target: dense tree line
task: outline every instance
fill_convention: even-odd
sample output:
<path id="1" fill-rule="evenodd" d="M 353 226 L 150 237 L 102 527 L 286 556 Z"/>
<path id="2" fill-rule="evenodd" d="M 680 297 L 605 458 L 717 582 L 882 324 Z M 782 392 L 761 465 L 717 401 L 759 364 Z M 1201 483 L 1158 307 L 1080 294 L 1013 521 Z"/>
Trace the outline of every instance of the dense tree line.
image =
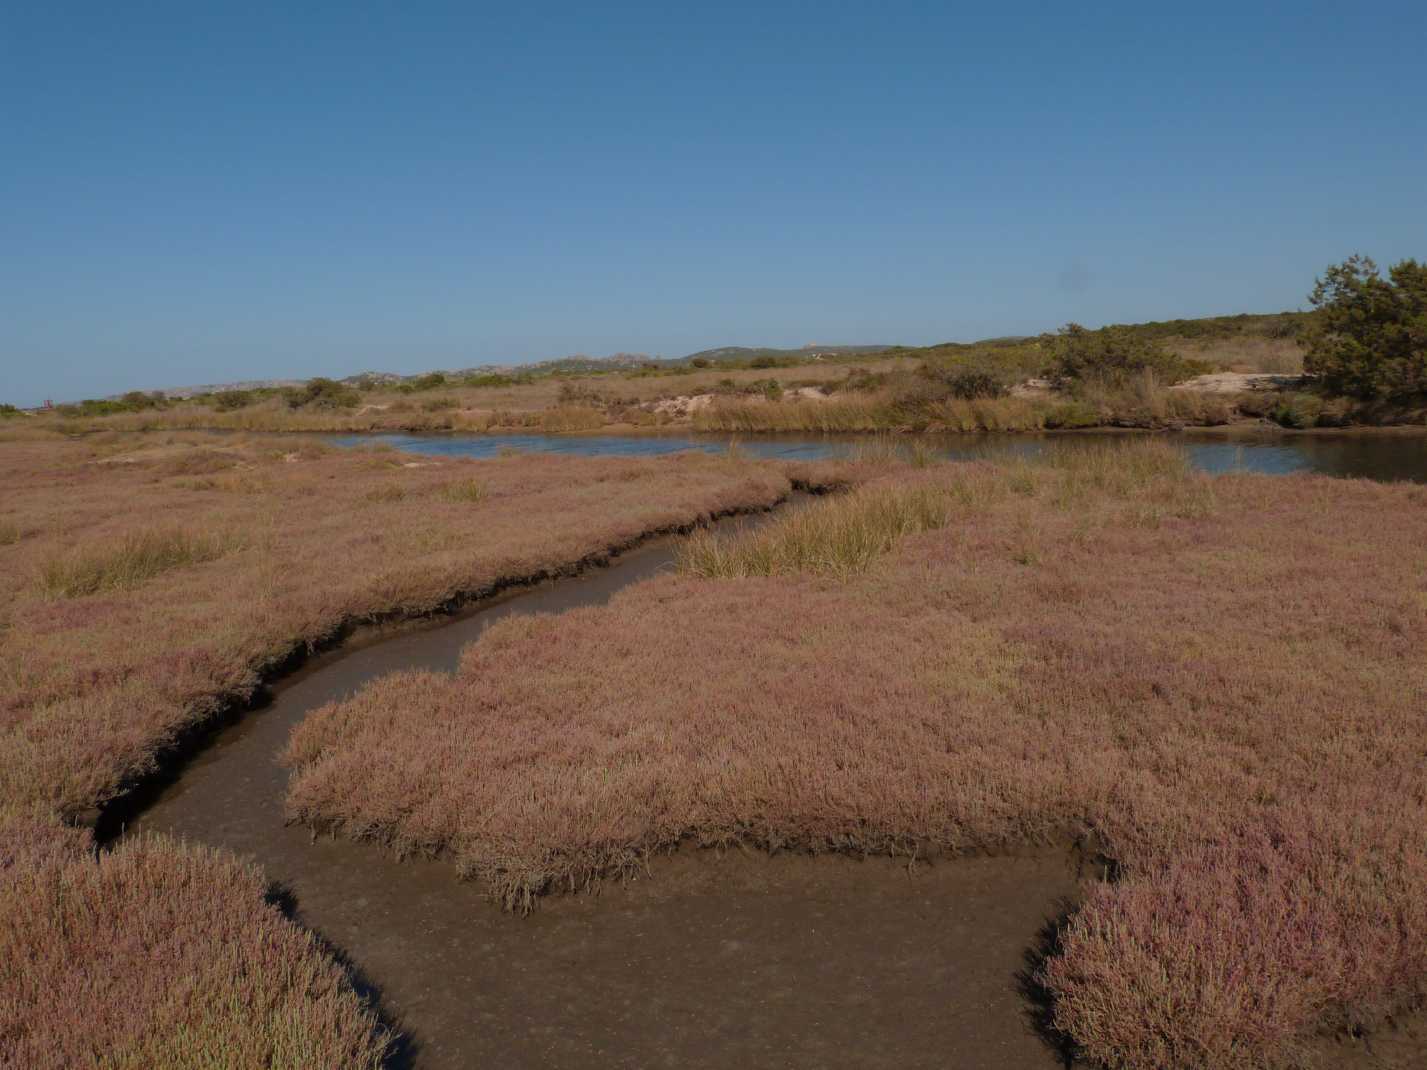
<path id="1" fill-rule="evenodd" d="M 1408 258 L 1393 266 L 1385 279 L 1369 257 L 1355 256 L 1332 267 L 1317 281 L 1310 298 L 1319 315 L 1307 334 L 1305 370 L 1317 377 L 1324 391 L 1370 401 L 1406 401 L 1427 395 L 1427 265 Z"/>

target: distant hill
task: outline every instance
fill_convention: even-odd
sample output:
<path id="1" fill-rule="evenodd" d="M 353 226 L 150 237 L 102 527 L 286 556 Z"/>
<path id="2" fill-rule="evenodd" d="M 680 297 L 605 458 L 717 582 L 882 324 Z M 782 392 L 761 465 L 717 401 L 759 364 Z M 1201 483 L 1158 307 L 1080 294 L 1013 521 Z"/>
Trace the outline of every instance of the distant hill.
<path id="1" fill-rule="evenodd" d="M 780 360 L 804 361 L 813 359 L 842 358 L 874 354 L 894 347 L 887 345 L 828 345 L 810 344 L 799 348 L 748 347 L 736 346 L 707 349 L 679 358 L 674 358 L 670 363 L 691 363 L 698 359 L 712 364 L 742 362 L 765 358 Z"/>
<path id="2" fill-rule="evenodd" d="M 306 380 L 294 379 L 262 379 L 260 380 L 246 380 L 229 383 L 191 386 L 161 389 L 153 392 L 174 399 L 182 399 L 225 391 L 245 391 L 271 389 L 279 389 L 303 386 Z M 108 401 L 123 395 L 113 395 Z"/>
<path id="3" fill-rule="evenodd" d="M 537 375 L 544 374 L 574 374 L 617 370 L 639 367 L 651 364 L 664 363 L 657 358 L 641 353 L 625 353 L 621 352 L 605 357 L 594 357 L 583 354 L 576 354 L 561 358 L 514 365 L 505 365 L 498 368 L 489 365 L 487 370 L 498 370 L 507 374 L 516 373 Z"/>
<path id="4" fill-rule="evenodd" d="M 711 365 L 745 363 L 760 359 L 790 363 L 819 359 L 844 358 L 881 352 L 891 347 L 875 345 L 830 346 L 810 345 L 794 349 L 766 347 L 724 347 L 706 350 L 680 357 L 664 358 L 642 353 L 623 352 L 601 357 L 582 354 L 526 363 L 493 363 L 405 375 L 384 371 L 370 370 L 344 377 L 338 381 L 353 387 L 391 386 L 439 374 L 450 380 L 462 380 L 487 376 L 532 377 L 607 373 L 642 368 L 671 368 L 688 366 L 698 358 Z M 302 386 L 308 380 L 290 379 L 262 379 L 166 388 L 153 391 L 172 399 L 183 399 L 226 391 L 277 389 Z"/>
<path id="5" fill-rule="evenodd" d="M 528 363 L 496 363 L 408 375 L 371 370 L 343 378 L 341 382 L 354 387 L 393 386 L 440 374 L 453 381 L 492 376 L 519 378 L 595 374 L 642 369 L 671 369 L 691 366 L 780 367 L 815 361 L 843 361 L 872 356 L 922 356 L 942 351 L 1022 346 L 1035 340 L 1027 336 L 1005 336 L 969 342 L 947 342 L 925 347 L 878 344 L 828 345 L 813 343 L 797 348 L 730 346 L 709 348 L 679 357 L 659 357 L 641 353 L 618 353 L 602 357 L 579 354 Z M 1241 314 L 1118 325 L 1159 340 L 1182 339 L 1197 343 L 1244 337 L 1295 339 L 1312 322 L 1312 312 L 1284 312 L 1264 314 Z M 278 389 L 303 386 L 305 379 L 265 379 L 162 389 L 156 392 L 177 400 L 224 391 Z"/>

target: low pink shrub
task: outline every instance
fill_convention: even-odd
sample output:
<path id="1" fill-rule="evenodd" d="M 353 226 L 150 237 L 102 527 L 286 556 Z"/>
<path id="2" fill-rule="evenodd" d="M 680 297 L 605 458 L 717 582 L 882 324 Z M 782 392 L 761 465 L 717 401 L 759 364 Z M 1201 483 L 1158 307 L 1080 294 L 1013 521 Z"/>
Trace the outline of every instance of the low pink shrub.
<path id="1" fill-rule="evenodd" d="M 1056 998 L 1056 1020 L 1098 1061 L 1134 1069 L 1288 1065 L 1320 1025 L 1364 1020 L 1419 996 L 1427 979 L 1427 789 L 1427 489 L 1310 477 L 1192 476 L 1148 452 L 1140 465 L 942 466 L 900 479 L 944 490 L 961 510 L 944 529 L 907 537 L 866 574 L 706 580 L 672 576 L 638 585 L 603 607 L 502 622 L 470 649 L 457 675 L 401 673 L 311 715 L 290 742 L 292 817 L 408 851 L 446 852 L 510 906 L 528 907 L 539 894 L 619 875 L 681 841 L 801 850 L 923 854 L 1091 837 L 1115 859 L 1121 879 L 1094 890 L 1043 973 Z"/>
<path id="2" fill-rule="evenodd" d="M 510 580 L 567 570 L 658 530 L 687 526 L 718 512 L 768 507 L 790 491 L 789 480 L 773 467 L 693 454 L 664 458 L 583 458 L 530 454 L 488 461 L 419 459 L 392 451 L 338 450 L 280 439 L 220 440 L 204 437 L 161 443 L 135 436 L 98 444 L 0 442 L 4 517 L 15 517 L 32 535 L 0 550 L 0 597 L 6 606 L 0 634 L 0 805 L 39 803 L 68 815 L 99 805 L 152 767 L 154 754 L 226 702 L 244 700 L 264 675 L 294 652 L 321 643 L 350 624 L 387 615 L 420 614 Z M 170 538 L 223 547 L 222 555 L 170 555 L 158 569 L 118 568 L 123 584 L 106 584 L 107 566 L 157 525 Z M 43 584 L 50 571 L 67 576 L 79 566 L 92 585 Z M 216 475 L 204 483 L 176 476 L 196 468 Z M 451 486 L 475 482 L 481 494 L 452 495 Z"/>
<path id="3" fill-rule="evenodd" d="M 264 883 L 258 870 L 223 853 L 156 838 L 129 842 L 96 857 L 77 842 L 78 833 L 58 833 L 25 821 L 0 823 L 0 1065 L 43 1070 L 69 1070 L 76 1067 L 149 1067 L 191 1065 L 206 1059 L 223 1066 L 316 1066 L 377 1070 L 390 1043 L 383 1029 L 316 941 L 263 901 Z"/>
<path id="4" fill-rule="evenodd" d="M 661 459 L 580 459 L 532 455 L 484 461 L 414 459 L 391 451 L 343 451 L 287 440 L 99 438 L 84 442 L 0 442 L 0 524 L 12 523 L 25 537 L 0 541 L 0 1065 L 25 1067 L 284 1066 L 376 1067 L 386 1040 L 340 970 L 313 940 L 262 901 L 264 883 L 258 871 L 225 855 L 160 840 L 129 842 L 95 858 L 88 833 L 58 824 L 100 805 L 154 767 L 157 753 L 230 702 L 240 702 L 290 655 L 326 641 L 350 624 L 390 615 L 425 613 L 513 580 L 574 569 L 657 530 L 688 526 L 712 514 L 770 506 L 790 491 L 789 479 L 770 466 L 692 455 Z"/>

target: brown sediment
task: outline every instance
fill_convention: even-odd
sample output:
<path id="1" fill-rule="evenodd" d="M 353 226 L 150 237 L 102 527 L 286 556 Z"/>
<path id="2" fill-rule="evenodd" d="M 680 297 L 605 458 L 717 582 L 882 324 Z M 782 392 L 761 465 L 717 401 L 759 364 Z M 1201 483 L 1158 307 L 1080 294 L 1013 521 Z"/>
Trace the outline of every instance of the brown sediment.
<path id="1" fill-rule="evenodd" d="M 914 868 L 892 860 L 686 851 L 653 859 L 646 874 L 589 895 L 554 897 L 528 918 L 502 912 L 478 885 L 456 881 L 448 864 L 424 860 L 399 862 L 377 846 L 317 837 L 282 820 L 287 775 L 275 759 L 306 712 L 396 668 L 454 669 L 462 648 L 500 618 L 601 603 L 620 588 L 669 567 L 674 540 L 663 538 L 628 552 L 608 568 L 534 587 L 436 626 L 413 625 L 321 655 L 275 686 L 268 705 L 214 736 L 172 782 L 151 789 L 126 831 L 164 831 L 254 856 L 281 889 L 296 919 L 346 954 L 407 1038 L 397 1061 L 420 1067 L 513 1066 L 928 1066 L 1049 1068 L 1066 1065 L 1065 1055 L 1038 1031 L 1036 1004 L 1025 995 L 1029 946 L 1078 892 L 1075 860 L 1065 852 L 971 859 Z"/>
<path id="2" fill-rule="evenodd" d="M 1418 1070 L 1427 1063 L 1427 1005 L 1405 1013 L 1392 1016 L 1371 1031 L 1348 1031 L 1320 1038 L 1313 1051 L 1320 1061 L 1320 1065 L 1338 1070 Z"/>

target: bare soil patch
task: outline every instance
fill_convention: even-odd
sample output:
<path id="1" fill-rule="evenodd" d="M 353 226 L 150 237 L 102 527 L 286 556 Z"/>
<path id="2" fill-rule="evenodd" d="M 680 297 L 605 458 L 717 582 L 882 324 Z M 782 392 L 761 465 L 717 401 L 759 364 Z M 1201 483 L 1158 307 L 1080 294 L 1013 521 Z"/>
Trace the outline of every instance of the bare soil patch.
<path id="1" fill-rule="evenodd" d="M 1303 375 L 1234 372 L 1211 373 L 1194 377 L 1169 388 L 1178 391 L 1195 391 L 1207 394 L 1237 394 L 1255 391 L 1274 391 L 1292 389 L 1303 384 Z"/>

